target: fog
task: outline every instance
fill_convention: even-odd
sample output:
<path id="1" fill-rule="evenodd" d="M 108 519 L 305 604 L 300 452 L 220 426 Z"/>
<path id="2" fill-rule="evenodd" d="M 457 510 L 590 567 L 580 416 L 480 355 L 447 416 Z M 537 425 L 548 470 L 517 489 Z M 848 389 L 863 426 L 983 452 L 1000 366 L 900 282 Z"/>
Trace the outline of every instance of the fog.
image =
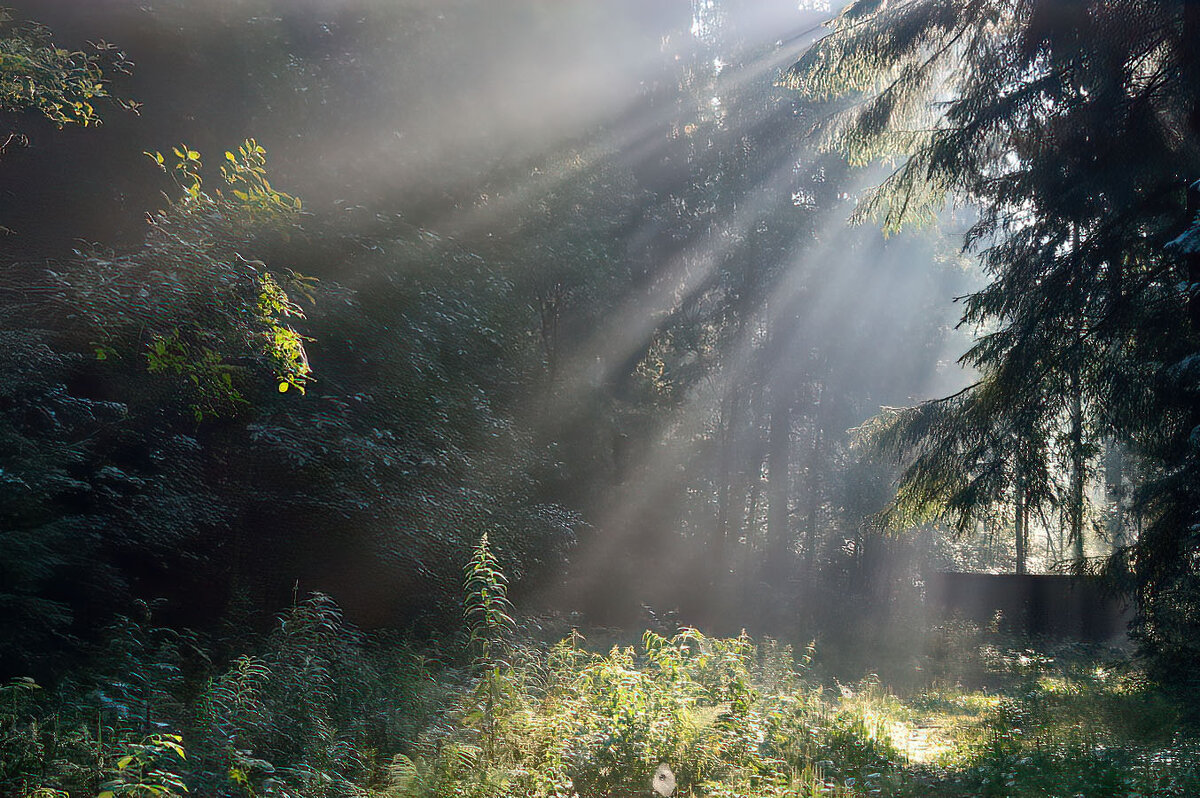
<path id="1" fill-rule="evenodd" d="M 1200 795 L 1197 760 L 1200 456 L 1200 57 L 1200 3 L 1022 0 L 18 0 L 0 10 L 0 304 L 0 796 L 529 796 L 595 798 L 638 796 Z"/>
<path id="2" fill-rule="evenodd" d="M 870 520 L 886 504 L 892 471 L 853 448 L 853 430 L 881 409 L 956 391 L 970 378 L 955 362 L 968 343 L 953 300 L 979 281 L 956 243 L 966 212 L 949 208 L 941 225 L 886 238 L 873 226 L 848 224 L 857 196 L 884 173 L 849 169 L 812 132 L 829 109 L 804 103 L 775 80 L 822 31 L 830 10 L 789 2 L 498 2 L 380 0 L 157 2 L 44 0 L 22 7 L 72 46 L 102 39 L 119 44 L 136 66 L 113 90 L 140 103 L 137 113 L 110 111 L 99 130 L 28 129 L 29 146 L 7 152 L 0 215 L 15 233 L 2 242 L 9 257 L 68 252 L 84 242 L 137 247 L 147 211 L 162 205 L 163 178 L 143 154 L 182 142 L 212 157 L 252 136 L 267 149 L 273 184 L 301 198 L 311 222 L 384 238 L 422 235 L 432 254 L 417 263 L 396 260 L 383 269 L 418 280 L 458 280 L 449 266 L 465 250 L 501 275 L 515 313 L 529 315 L 524 339 L 540 361 L 509 396 L 477 399 L 504 412 L 509 437 L 484 445 L 478 457 L 508 459 L 514 440 L 532 442 L 545 459 L 482 479 L 501 493 L 515 486 L 573 512 L 572 539 L 517 581 L 530 611 L 583 612 L 597 623 L 636 624 L 643 613 L 677 613 L 683 621 L 721 627 L 812 628 L 818 593 L 833 611 L 857 590 L 868 604 L 872 580 L 919 585 L 921 567 L 908 549 L 884 567 L 894 542 Z M 381 531 L 386 574 L 373 590 L 358 578 L 381 567 L 358 548 L 303 564 L 301 582 L 331 591 L 367 626 L 405 615 L 405 600 L 386 597 L 415 565 Z M 304 264 L 333 290 L 369 297 L 379 273 L 348 261 Z M 324 332 L 309 347 L 320 397 L 322 368 L 345 355 Z M 397 510 L 387 523 L 423 524 Z"/>

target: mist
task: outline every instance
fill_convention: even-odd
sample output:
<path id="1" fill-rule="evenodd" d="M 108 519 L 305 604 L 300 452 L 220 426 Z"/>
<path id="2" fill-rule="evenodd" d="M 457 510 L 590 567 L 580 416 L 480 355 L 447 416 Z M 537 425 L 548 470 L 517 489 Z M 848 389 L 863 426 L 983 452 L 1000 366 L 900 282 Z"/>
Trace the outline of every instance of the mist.
<path id="1" fill-rule="evenodd" d="M 1170 4 L 847 0 L 489 0 L 36 0 L 0 15 L 0 505 L 0 794 L 31 798 L 83 795 L 480 796 L 860 796 L 1196 794 L 1196 547 L 1200 229 L 1200 64 L 1189 50 L 1200 16 Z"/>
<path id="2" fill-rule="evenodd" d="M 28 10 L 66 42 L 118 42 L 135 64 L 119 91 L 139 103 L 136 113 L 109 113 L 97 130 L 59 132 L 46 125 L 29 127 L 29 146 L 5 154 L 10 187 L 0 211 L 16 234 L 4 240 L 11 254 L 78 249 L 80 242 L 136 248 L 147 211 L 161 206 L 164 183 L 143 153 L 181 143 L 213 156 L 251 136 L 268 152 L 272 183 L 301 198 L 312 223 L 371 238 L 378 253 L 403 236 L 425 237 L 420 262 L 288 252 L 292 265 L 353 305 L 394 279 L 463 288 L 462 254 L 481 259 L 525 333 L 504 393 L 477 397 L 504 419 L 505 434 L 466 444 L 476 458 L 503 461 L 521 447 L 530 461 L 476 478 L 502 493 L 513 489 L 564 509 L 563 536 L 526 559 L 515 589 L 538 611 L 581 612 L 600 623 L 636 624 L 646 612 L 677 612 L 682 622 L 736 630 L 750 606 L 766 631 L 809 629 L 822 614 L 811 596 L 853 590 L 845 574 L 862 572 L 870 518 L 885 504 L 889 471 L 875 469 L 868 490 L 851 431 L 886 407 L 958 391 L 970 376 L 955 363 L 967 344 L 953 300 L 974 285 L 973 269 L 939 227 L 886 238 L 871 225 L 847 222 L 859 194 L 881 174 L 850 170 L 811 131 L 823 112 L 775 84 L 831 13 L 790 3 L 569 3 L 347 2 L 41 3 Z M 294 582 L 331 592 L 360 624 L 386 626 L 427 610 L 395 581 L 407 581 L 423 560 L 380 527 L 349 544 L 315 543 L 271 579 L 275 596 Z M 315 316 L 309 354 L 316 375 L 331 361 L 355 356 L 338 343 L 337 322 Z M 404 507 L 355 524 L 408 526 L 436 537 L 406 499 Z M 318 376 L 308 402 L 333 399 L 341 387 Z M 359 583 L 362 570 L 380 575 L 373 589 Z M 941 227 L 964 224 L 951 213 Z"/>

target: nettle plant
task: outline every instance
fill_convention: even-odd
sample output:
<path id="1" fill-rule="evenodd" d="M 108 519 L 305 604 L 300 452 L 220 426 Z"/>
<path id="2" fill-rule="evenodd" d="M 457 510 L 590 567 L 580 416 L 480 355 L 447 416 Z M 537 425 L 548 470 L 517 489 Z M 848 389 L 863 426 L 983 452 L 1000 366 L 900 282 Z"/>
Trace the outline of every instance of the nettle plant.
<path id="1" fill-rule="evenodd" d="M 564 720 L 568 730 L 563 753 L 565 771 L 581 796 L 607 795 L 615 791 L 645 791 L 659 763 L 667 763 L 676 774 L 682 792 L 725 776 L 746 757 L 745 737 L 761 736 L 750 711 L 757 695 L 751 684 L 752 645 L 745 637 L 728 640 L 708 638 L 695 629 L 685 629 L 670 639 L 649 631 L 644 634 L 640 654 L 631 647 L 614 647 L 606 657 L 596 657 L 578 669 L 566 692 L 575 699 L 564 704 Z"/>
<path id="2" fill-rule="evenodd" d="M 515 626 L 512 616 L 512 606 L 507 597 L 507 580 L 490 546 L 486 531 L 475 548 L 471 559 L 464 568 L 464 617 L 467 623 L 468 641 L 476 665 L 485 668 L 500 662 L 495 656 L 499 653 L 504 640 Z"/>
<path id="3" fill-rule="evenodd" d="M 173 734 L 155 734 L 146 737 L 139 743 L 128 745 L 125 751 L 117 760 L 111 774 L 112 778 L 102 785 L 97 798 L 178 798 L 189 791 L 177 769 L 186 759 L 182 736 Z"/>
<path id="4" fill-rule="evenodd" d="M 514 624 L 504 575 L 485 534 L 464 570 L 464 607 L 472 674 L 462 700 L 447 711 L 445 723 L 432 724 L 414 747 L 414 758 L 397 754 L 388 773 L 388 796 L 511 795 L 584 798 L 649 794 L 658 772 L 671 772 L 675 795 L 765 796 L 795 794 L 797 779 L 813 782 L 812 765 L 822 751 L 817 729 L 823 722 L 819 700 L 801 680 L 790 647 L 769 644 L 760 649 L 744 634 L 730 639 L 711 638 L 689 627 L 670 637 L 647 631 L 638 646 L 614 646 L 606 655 L 587 650 L 583 637 L 576 632 L 548 650 L 513 641 Z"/>
<path id="5" fill-rule="evenodd" d="M 651 781 L 665 764 L 677 779 L 675 795 L 713 794 L 719 790 L 734 790 L 728 794 L 766 794 L 789 787 L 793 774 L 812 760 L 811 752 L 791 743 L 806 737 L 813 720 L 811 702 L 806 702 L 794 673 L 790 650 L 761 652 L 745 636 L 729 639 L 710 638 L 694 629 L 684 629 L 671 638 L 647 631 L 639 648 L 614 646 L 605 656 L 585 650 L 576 634 L 559 643 L 545 656 L 513 674 L 513 681 L 521 686 L 519 699 L 508 704 L 497 745 L 497 760 L 508 765 L 509 791 L 532 795 L 592 797 L 649 793 Z M 765 672 L 761 660 L 774 655 L 787 658 L 787 678 L 765 687 L 758 686 Z"/>
<path id="6" fill-rule="evenodd" d="M 498 707 L 503 699 L 513 694 L 509 663 L 502 657 L 504 640 L 513 629 L 512 606 L 507 597 L 507 581 L 490 547 L 486 531 L 464 569 L 464 611 L 474 667 L 480 671 L 480 680 L 475 692 L 476 705 L 465 716 L 466 723 L 478 725 L 482 733 L 485 765 L 495 761 Z"/>

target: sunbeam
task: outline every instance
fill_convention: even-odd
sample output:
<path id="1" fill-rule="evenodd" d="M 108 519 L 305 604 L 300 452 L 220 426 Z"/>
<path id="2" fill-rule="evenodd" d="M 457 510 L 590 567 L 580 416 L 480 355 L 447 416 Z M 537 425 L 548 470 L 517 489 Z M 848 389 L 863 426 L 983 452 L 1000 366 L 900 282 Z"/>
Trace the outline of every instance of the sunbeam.
<path id="1" fill-rule="evenodd" d="M 296 798 L 526 798 L 1042 795 L 1200 796 L 1195 663 L 1200 647 L 1200 102 L 1200 3 L 1139 0 L 218 0 L 17 0 L 0 16 L 0 506 L 0 795 L 16 798 L 234 796 Z"/>

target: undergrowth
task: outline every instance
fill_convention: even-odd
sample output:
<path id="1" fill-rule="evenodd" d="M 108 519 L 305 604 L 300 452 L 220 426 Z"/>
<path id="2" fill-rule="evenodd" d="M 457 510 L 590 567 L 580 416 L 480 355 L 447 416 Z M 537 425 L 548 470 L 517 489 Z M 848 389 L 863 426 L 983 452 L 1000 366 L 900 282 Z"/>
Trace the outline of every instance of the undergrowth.
<path id="1" fill-rule="evenodd" d="M 460 796 L 648 796 L 656 769 L 665 763 L 675 776 L 675 795 L 738 798 L 785 796 L 895 796 L 1200 796 L 1200 747 L 1181 730 L 1177 708 L 1127 661 L 1078 646 L 1037 651 L 998 643 L 954 655 L 981 659 L 994 684 L 968 687 L 946 681 L 898 695 L 872 677 L 847 686 L 819 678 L 809 649 L 798 653 L 776 641 L 710 637 L 687 627 L 670 636 L 647 631 L 638 642 L 595 651 L 577 631 L 553 645 L 520 638 L 508 622 L 476 623 L 472 640 L 454 651 L 425 649 L 400 641 L 365 637 L 346 624 L 332 600 L 317 594 L 281 613 L 273 632 L 224 664 L 212 661 L 203 640 L 128 620 L 112 628 L 92 668 L 50 687 L 19 678 L 0 687 L 0 795 L 18 798 L 77 796 L 239 796 L 421 798 Z"/>

